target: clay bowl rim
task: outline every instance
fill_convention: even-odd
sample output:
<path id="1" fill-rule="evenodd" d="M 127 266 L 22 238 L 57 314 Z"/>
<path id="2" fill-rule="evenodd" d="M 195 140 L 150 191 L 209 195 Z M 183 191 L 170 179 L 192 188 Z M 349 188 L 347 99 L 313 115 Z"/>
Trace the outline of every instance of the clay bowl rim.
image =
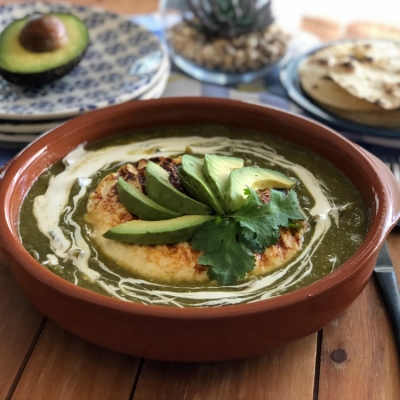
<path id="1" fill-rule="evenodd" d="M 32 276 L 64 296 L 78 298 L 95 306 L 105 307 L 112 310 L 138 316 L 182 320 L 228 319 L 233 317 L 256 316 L 263 313 L 289 307 L 329 293 L 337 288 L 342 281 L 350 279 L 363 265 L 371 255 L 376 253 L 394 224 L 391 212 L 384 213 L 385 207 L 379 207 L 371 217 L 373 221 L 363 243 L 357 251 L 337 269 L 315 282 L 286 294 L 252 303 L 210 308 L 185 308 L 139 304 L 108 297 L 70 283 L 47 269 L 34 259 L 23 246 L 17 234 L 17 228 L 13 228 L 12 218 L 7 211 L 11 208 L 5 200 L 11 195 L 8 187 L 13 187 L 20 178 L 21 172 L 31 168 L 31 164 L 48 151 L 48 144 L 63 140 L 71 134 L 69 128 L 83 126 L 87 123 L 93 127 L 116 113 L 123 113 L 127 110 L 138 109 L 153 104 L 182 104 L 193 103 L 211 106 L 215 104 L 238 106 L 243 110 L 257 108 L 272 112 L 281 117 L 284 116 L 304 121 L 312 127 L 318 127 L 337 140 L 360 161 L 368 165 L 386 194 L 387 190 L 369 154 L 331 129 L 308 118 L 275 108 L 255 105 L 228 99 L 181 97 L 151 100 L 134 103 L 126 103 L 113 106 L 106 109 L 94 111 L 75 118 L 55 128 L 29 145 L 7 164 L 0 176 L 0 186 L 8 183 L 7 189 L 0 193 L 0 204 L 4 202 L 4 210 L 0 214 L 0 223 L 6 227 L 0 231 L 0 236 L 7 245 L 2 245 L 7 256 Z M 383 201 L 388 203 L 388 210 L 392 210 L 393 199 L 385 196 Z M 30 187 L 22 192 L 26 194 Z M 70 151 L 66 150 L 63 155 Z"/>

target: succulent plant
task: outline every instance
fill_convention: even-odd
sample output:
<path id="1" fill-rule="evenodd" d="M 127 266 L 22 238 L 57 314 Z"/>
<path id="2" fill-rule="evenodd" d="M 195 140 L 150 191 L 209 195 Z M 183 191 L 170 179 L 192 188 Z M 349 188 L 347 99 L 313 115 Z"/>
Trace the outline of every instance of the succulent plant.
<path id="1" fill-rule="evenodd" d="M 189 7 L 197 18 L 203 31 L 210 36 L 217 36 L 227 38 L 233 38 L 240 35 L 263 29 L 272 23 L 274 19 L 271 10 L 271 0 L 187 0 Z"/>

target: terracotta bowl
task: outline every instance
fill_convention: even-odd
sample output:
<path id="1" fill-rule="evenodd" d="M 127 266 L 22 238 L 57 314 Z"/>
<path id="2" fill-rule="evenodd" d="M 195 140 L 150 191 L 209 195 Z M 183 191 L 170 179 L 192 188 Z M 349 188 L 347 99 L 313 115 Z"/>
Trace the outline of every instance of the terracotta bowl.
<path id="1" fill-rule="evenodd" d="M 116 351 L 152 359 L 182 361 L 207 361 L 239 358 L 259 354 L 315 332 L 333 320 L 351 304 L 363 289 L 371 275 L 377 254 L 387 235 L 400 216 L 400 188 L 390 172 L 380 161 L 326 127 L 301 117 L 275 109 L 228 100 L 205 98 L 174 98 L 127 103 L 81 116 L 56 128 L 30 145 L 5 167 L 0 177 L 0 245 L 8 257 L 13 273 L 22 290 L 38 309 L 63 328 L 91 342 Z M 217 123 L 269 132 L 306 147 L 323 156 L 348 176 L 360 192 L 368 208 L 370 216 L 370 229 L 365 240 L 357 252 L 338 269 L 316 282 L 286 295 L 253 303 L 215 308 L 186 309 L 130 303 L 107 297 L 76 286 L 55 275 L 33 259 L 23 247 L 18 236 L 18 218 L 21 202 L 33 182 L 42 171 L 60 159 L 82 142 L 89 142 L 114 134 L 138 128 L 188 124 L 205 122 Z"/>

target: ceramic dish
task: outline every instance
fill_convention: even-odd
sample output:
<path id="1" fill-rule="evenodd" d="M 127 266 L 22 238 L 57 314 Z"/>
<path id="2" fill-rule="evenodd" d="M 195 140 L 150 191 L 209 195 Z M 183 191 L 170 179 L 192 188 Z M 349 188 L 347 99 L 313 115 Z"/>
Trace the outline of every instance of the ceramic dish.
<path id="1" fill-rule="evenodd" d="M 37 123 L 37 126 L 48 126 L 46 128 L 36 134 L 27 133 L 18 133 L 6 132 L 3 128 L 2 123 L 6 124 L 3 120 L 0 124 L 0 132 L 3 131 L 0 135 L 0 148 L 9 149 L 21 149 L 34 140 L 38 138 L 38 136 L 68 121 L 68 119 L 64 120 L 57 120 L 43 124 Z M 168 80 L 168 74 L 166 74 L 152 87 L 148 91 L 144 93 L 135 100 L 144 100 L 155 99 L 161 97 L 166 87 Z M 26 123 L 27 131 L 36 126 L 34 123 Z M 14 125 L 21 130 L 19 131 L 24 131 L 25 124 Z"/>
<path id="2" fill-rule="evenodd" d="M 55 127 L 67 121 L 69 119 L 53 119 L 51 120 L 40 120 L 36 121 L 20 120 L 0 120 L 0 131 L 7 134 L 11 133 L 22 134 L 42 133 Z M 160 97 L 164 91 L 168 80 L 170 67 L 167 61 L 165 73 L 160 77 L 158 81 L 154 82 L 154 85 L 141 95 L 136 98 L 142 100 L 156 98 Z"/>
<path id="3" fill-rule="evenodd" d="M 0 120 L 0 131 L 9 134 L 39 134 L 51 129 L 60 124 L 67 121 L 68 119 L 57 119 L 55 120 L 31 121 Z"/>
<path id="4" fill-rule="evenodd" d="M 377 159 L 330 129 L 311 120 L 276 109 L 231 100 L 210 98 L 167 98 L 140 102 L 131 102 L 97 111 L 73 119 L 36 140 L 7 165 L 0 175 L 0 245 L 8 257 L 14 275 L 22 290 L 37 308 L 55 322 L 69 331 L 98 345 L 131 355 L 163 360 L 188 361 L 210 361 L 239 358 L 259 354 L 315 332 L 333 320 L 352 303 L 362 290 L 371 276 L 378 252 L 389 232 L 400 216 L 400 187 L 391 172 Z M 349 177 L 362 196 L 370 216 L 370 227 L 365 239 L 355 254 L 338 268 L 316 282 L 287 294 L 251 303 L 208 308 L 185 308 L 138 304 L 101 295 L 74 285 L 51 272 L 36 261 L 21 244 L 18 233 L 19 209 L 23 198 L 38 175 L 83 142 L 91 142 L 117 133 L 148 127 L 171 126 L 200 123 L 215 123 L 266 132 L 283 138 L 295 144 L 304 146 L 328 160 Z"/>
<path id="5" fill-rule="evenodd" d="M 0 30 L 4 29 L 11 21 L 36 12 L 46 13 L 52 11 L 72 13 L 83 20 L 89 31 L 90 45 L 81 63 L 71 72 L 63 78 L 44 86 L 36 88 L 19 87 L 0 78 L 0 119 L 31 120 L 65 118 L 129 100 L 139 96 L 145 92 L 168 71 L 168 57 L 167 52 L 155 35 L 136 24 L 116 14 L 86 7 L 63 4 L 51 4 L 36 2 L 34 3 L 5 5 L 0 7 Z"/>
<path id="6" fill-rule="evenodd" d="M 156 99 L 160 97 L 161 97 L 165 90 L 168 82 L 169 77 L 170 67 L 169 61 L 167 61 L 166 71 L 155 84 L 144 93 L 135 99 L 133 100 L 141 100 Z"/>
<path id="7" fill-rule="evenodd" d="M 4 133 L 0 133 L 0 147 L 4 149 L 21 149 L 31 142 L 38 138 L 38 135 L 24 134 L 26 135 L 14 134 Z"/>
<path id="8" fill-rule="evenodd" d="M 316 119 L 326 124 L 335 128 L 371 135 L 395 138 L 400 138 L 400 130 L 394 130 L 363 125 L 337 117 L 327 112 L 316 103 L 302 90 L 298 72 L 299 67 L 306 58 L 325 47 L 333 45 L 330 43 L 326 45 L 313 50 L 294 58 L 290 60 L 280 72 L 280 80 L 288 95 L 291 99 L 311 116 Z"/>

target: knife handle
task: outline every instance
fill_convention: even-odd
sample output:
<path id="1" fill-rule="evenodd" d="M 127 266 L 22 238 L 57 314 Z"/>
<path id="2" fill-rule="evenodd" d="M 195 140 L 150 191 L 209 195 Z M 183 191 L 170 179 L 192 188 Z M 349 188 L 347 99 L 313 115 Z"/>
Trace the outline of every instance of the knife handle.
<path id="1" fill-rule="evenodd" d="M 379 271 L 379 273 L 375 273 L 385 302 L 389 313 L 389 317 L 391 322 L 394 336 L 399 356 L 400 356 L 400 294 L 395 273 L 394 271 Z"/>

